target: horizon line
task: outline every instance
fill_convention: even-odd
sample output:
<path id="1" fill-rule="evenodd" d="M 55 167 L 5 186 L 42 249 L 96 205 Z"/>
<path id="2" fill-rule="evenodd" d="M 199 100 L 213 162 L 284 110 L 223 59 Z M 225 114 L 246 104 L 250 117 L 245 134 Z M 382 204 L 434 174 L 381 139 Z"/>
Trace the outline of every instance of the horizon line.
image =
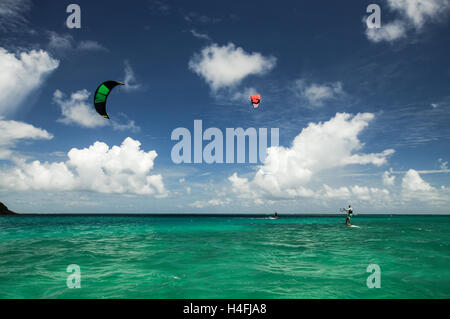
<path id="1" fill-rule="evenodd" d="M 13 215 L 0 215 L 0 216 L 137 216 L 160 217 L 237 217 L 270 217 L 274 216 L 274 213 L 264 213 L 259 214 L 253 213 L 200 213 L 17 213 Z M 358 213 L 353 216 L 450 216 L 450 213 L 420 213 L 416 214 L 412 213 Z M 278 217 L 284 216 L 291 217 L 331 217 L 342 218 L 346 214 L 342 213 L 278 213 Z"/>

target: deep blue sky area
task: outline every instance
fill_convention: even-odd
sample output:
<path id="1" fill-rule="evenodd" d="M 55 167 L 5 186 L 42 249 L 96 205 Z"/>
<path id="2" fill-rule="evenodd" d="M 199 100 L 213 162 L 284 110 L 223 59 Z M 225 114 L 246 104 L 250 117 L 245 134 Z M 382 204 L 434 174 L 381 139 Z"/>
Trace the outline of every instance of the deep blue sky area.
<path id="1" fill-rule="evenodd" d="M 368 29 L 366 8 L 372 1 L 93 1 L 76 1 L 81 9 L 81 29 L 68 29 L 66 7 L 74 1 L 20 1 L 0 3 L 0 66 L 4 71 L 0 81 L 0 111 L 0 165 L 0 200 L 18 211 L 37 213 L 271 213 L 330 213 L 351 202 L 362 213 L 447 213 L 450 200 L 448 161 L 450 157 L 450 45 L 449 2 L 440 0 L 427 0 L 427 8 L 416 5 L 418 1 L 380 0 L 381 29 Z M 171 140 L 171 134 L 177 127 L 185 127 L 193 134 L 194 120 L 202 120 L 204 129 L 215 126 L 225 134 L 225 128 L 279 128 L 281 148 L 274 148 L 267 163 L 205 164 L 175 164 L 170 152 L 177 142 Z M 98 85 L 105 80 L 126 81 L 126 86 L 114 89 L 108 99 L 109 122 L 104 122 L 94 110 L 93 95 Z M 121 145 L 126 138 L 140 142 L 135 154 Z M 250 93 L 262 95 L 261 106 L 255 110 L 250 103 Z M 88 148 L 98 141 L 110 147 L 106 153 Z M 69 154 L 71 149 L 86 150 L 79 158 Z M 118 155 L 113 149 L 115 145 L 127 154 Z M 40 57 L 30 62 L 26 59 L 34 53 Z M 158 157 L 147 158 L 154 149 Z M 24 128 L 31 124 L 36 131 Z M 25 98 L 14 98 L 15 92 Z"/>

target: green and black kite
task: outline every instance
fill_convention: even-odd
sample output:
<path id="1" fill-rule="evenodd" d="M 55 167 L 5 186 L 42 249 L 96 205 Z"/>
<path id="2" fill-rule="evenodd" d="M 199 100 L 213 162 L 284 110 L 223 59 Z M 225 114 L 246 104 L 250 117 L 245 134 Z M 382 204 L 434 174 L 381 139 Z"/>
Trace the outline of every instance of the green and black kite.
<path id="1" fill-rule="evenodd" d="M 116 81 L 106 81 L 99 86 L 95 92 L 94 97 L 94 103 L 96 111 L 102 116 L 107 119 L 109 119 L 109 117 L 107 113 L 106 112 L 106 104 L 108 96 L 113 88 L 114 88 L 119 85 L 124 85 L 124 83 Z"/>

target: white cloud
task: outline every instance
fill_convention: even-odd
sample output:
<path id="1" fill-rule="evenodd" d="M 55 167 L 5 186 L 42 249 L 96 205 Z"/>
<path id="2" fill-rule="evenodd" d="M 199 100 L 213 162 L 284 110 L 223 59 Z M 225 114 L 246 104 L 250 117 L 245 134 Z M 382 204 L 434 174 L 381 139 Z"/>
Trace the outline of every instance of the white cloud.
<path id="1" fill-rule="evenodd" d="M 217 91 L 219 89 L 232 87 L 238 84 L 246 77 L 252 75 L 261 75 L 267 73 L 275 67 L 277 61 L 275 57 L 271 56 L 266 57 L 259 53 L 255 52 L 250 54 L 245 51 L 240 47 L 236 47 L 232 42 L 227 45 L 223 46 L 215 44 L 206 47 L 199 53 L 194 55 L 189 62 L 189 68 L 204 79 L 210 86 L 213 91 Z"/>
<path id="2" fill-rule="evenodd" d="M 441 203 L 449 200 L 449 190 L 442 186 L 440 190 L 433 187 L 423 179 L 416 170 L 410 169 L 403 178 L 402 182 L 402 186 L 401 195 L 403 200 L 410 201 L 414 201 L 425 202 L 436 205 L 437 203 Z"/>
<path id="3" fill-rule="evenodd" d="M 432 186 L 424 180 L 423 180 L 418 171 L 411 169 L 404 175 L 402 182 L 401 196 L 401 200 L 406 201 L 413 202 L 424 202 L 433 206 L 440 206 L 445 205 L 445 207 L 448 207 L 450 200 L 450 189 L 442 185 L 439 189 Z"/>
<path id="4" fill-rule="evenodd" d="M 343 113 L 337 113 L 335 117 L 324 123 L 311 123 L 296 136 L 290 147 L 269 147 L 265 164 L 261 165 L 252 180 L 239 177 L 236 173 L 229 177 L 235 191 L 244 196 L 282 198 L 315 197 L 317 192 L 307 187 L 308 183 L 312 181 L 313 177 L 322 171 L 346 166 L 352 164 L 381 166 L 386 163 L 389 156 L 395 152 L 391 148 L 380 153 L 365 154 L 356 152 L 361 150 L 364 146 L 357 137 L 375 117 L 370 113 L 365 113 L 354 115 Z"/>
<path id="5" fill-rule="evenodd" d="M 368 39 L 374 42 L 391 41 L 397 40 L 406 36 L 407 27 L 400 21 L 396 21 L 382 25 L 382 27 L 378 29 L 372 29 L 366 28 L 366 35 Z"/>
<path id="6" fill-rule="evenodd" d="M 352 193 L 354 194 L 354 198 L 358 199 L 362 201 L 366 201 L 373 202 L 377 200 L 389 199 L 389 191 L 385 189 L 381 189 L 372 187 L 362 186 L 360 186 L 356 185 L 352 187 Z"/>
<path id="7" fill-rule="evenodd" d="M 125 61 L 125 68 L 124 73 L 125 71 L 124 80 L 125 86 L 122 88 L 126 91 L 132 91 L 139 90 L 142 86 L 141 84 L 137 83 L 136 77 L 133 69 L 128 61 Z"/>
<path id="8" fill-rule="evenodd" d="M 335 189 L 325 184 L 323 185 L 324 193 L 324 197 L 327 198 L 332 198 L 345 200 L 346 199 L 350 199 L 352 195 L 351 190 L 347 187 L 345 186 L 338 188 Z"/>
<path id="9" fill-rule="evenodd" d="M 384 185 L 389 186 L 393 186 L 395 182 L 395 176 L 392 175 L 392 169 L 389 171 L 385 171 L 382 176 L 382 181 Z"/>
<path id="10" fill-rule="evenodd" d="M 215 207 L 229 205 L 231 202 L 231 200 L 227 198 L 228 199 L 221 200 L 223 199 L 212 199 L 208 201 L 196 201 L 188 205 L 195 208 Z"/>
<path id="11" fill-rule="evenodd" d="M 80 41 L 78 45 L 77 44 L 77 49 L 83 51 L 108 51 L 105 47 L 96 41 L 88 40 L 84 41 Z"/>
<path id="12" fill-rule="evenodd" d="M 446 171 L 448 170 L 448 161 L 445 161 L 441 158 L 439 158 L 438 162 L 440 165 L 440 169 Z"/>
<path id="13" fill-rule="evenodd" d="M 0 31 L 9 31 L 20 30 L 27 22 L 24 14 L 30 10 L 31 6 L 31 0 L 2 0 L 0 3 Z"/>
<path id="14" fill-rule="evenodd" d="M 88 40 L 84 40 L 77 43 L 76 42 L 72 35 L 68 34 L 59 34 L 53 31 L 48 33 L 49 37 L 48 48 L 49 50 L 54 51 L 60 53 L 64 53 L 62 52 L 72 50 L 85 51 L 108 51 L 106 48 L 96 41 Z"/>
<path id="15" fill-rule="evenodd" d="M 22 52 L 16 56 L 15 54 L 9 52 L 3 48 L 0 48 L 0 115 L 6 115 L 13 112 L 25 101 L 29 94 L 37 89 L 43 84 L 45 77 L 59 67 L 59 61 L 54 59 L 46 52 L 42 50 L 38 51 L 33 50 L 29 52 Z"/>
<path id="16" fill-rule="evenodd" d="M 65 34 L 61 35 L 55 32 L 49 32 L 49 39 L 48 48 L 51 50 L 57 50 L 55 51 L 62 50 L 67 50 L 72 49 L 74 40 L 72 36 L 68 34 Z"/>
<path id="17" fill-rule="evenodd" d="M 120 146 L 110 147 L 102 142 L 96 142 L 88 148 L 82 149 L 73 148 L 67 154 L 68 160 L 64 162 L 43 163 L 39 161 L 27 162 L 23 160 L 17 160 L 13 168 L 0 171 L 0 179 L 3 181 L 0 186 L 1 189 L 22 191 L 29 190 L 56 191 L 88 191 L 111 194 L 128 194 L 151 195 L 158 197 L 163 197 L 168 195 L 161 175 L 151 175 L 150 171 L 154 168 L 154 161 L 157 156 L 155 151 L 146 152 L 140 148 L 141 143 L 128 137 L 123 142 Z"/>
<path id="18" fill-rule="evenodd" d="M 344 94 L 343 87 L 341 82 L 337 82 L 326 84 L 319 84 L 315 83 L 307 84 L 305 80 L 300 79 L 295 82 L 295 91 L 297 95 L 308 101 L 310 105 L 315 106 L 323 106 L 324 102 L 342 97 Z"/>
<path id="19" fill-rule="evenodd" d="M 374 153 L 361 155 L 357 154 L 352 155 L 342 161 L 344 165 L 345 164 L 360 164 L 358 165 L 372 164 L 378 166 L 380 166 L 386 163 L 387 158 L 395 152 L 391 149 L 387 149 L 380 153 Z"/>
<path id="20" fill-rule="evenodd" d="M 388 6 L 391 11 L 396 12 L 400 17 L 392 22 L 384 24 L 383 21 L 380 29 L 366 29 L 366 35 L 368 39 L 374 42 L 379 42 L 384 41 L 391 42 L 406 37 L 408 31 L 411 30 L 419 31 L 427 24 L 441 21 L 445 21 L 445 18 L 450 10 L 450 2 L 447 0 L 387 0 Z M 366 19 L 364 17 L 363 22 L 365 23 Z"/>
<path id="21" fill-rule="evenodd" d="M 357 200 L 371 203 L 375 203 L 379 201 L 386 201 L 390 200 L 390 194 L 388 190 L 374 187 L 362 186 L 358 185 L 354 185 L 350 187 L 346 187 L 346 186 L 334 189 L 324 183 L 323 188 L 316 196 L 322 199 L 329 199 L 348 200 L 355 201 Z"/>
<path id="22" fill-rule="evenodd" d="M 121 131 L 127 130 L 138 131 L 139 127 L 135 125 L 135 122 L 131 120 L 124 124 L 119 122 L 114 119 L 108 120 L 100 116 L 96 111 L 90 99 L 90 93 L 85 89 L 72 93 L 68 99 L 61 90 L 56 90 L 53 95 L 53 102 L 60 106 L 62 116 L 58 121 L 65 124 L 73 124 L 88 128 L 92 128 L 108 126 L 112 126 L 113 129 Z M 122 113 L 122 117 L 125 117 Z"/>
<path id="23" fill-rule="evenodd" d="M 415 28 L 419 29 L 423 27 L 425 23 L 430 22 L 435 22 L 440 20 L 440 14 L 444 15 L 450 8 L 450 2 L 447 0 L 388 0 L 388 4 L 391 9 L 398 12 L 410 22 Z"/>
<path id="24" fill-rule="evenodd" d="M 62 91 L 56 90 L 53 95 L 53 102 L 60 106 L 62 115 L 63 116 L 59 121 L 65 124 L 76 124 L 80 126 L 88 128 L 101 127 L 109 125 L 108 120 L 98 115 L 93 106 L 88 100 L 91 94 L 86 90 L 81 90 L 71 94 L 70 98 L 66 99 Z"/>
<path id="25" fill-rule="evenodd" d="M 410 192 L 428 192 L 433 190 L 433 187 L 422 179 L 417 171 L 410 169 L 405 175 L 403 178 L 402 182 L 402 186 L 403 190 Z"/>
<path id="26" fill-rule="evenodd" d="M 12 149 L 16 146 L 18 142 L 28 139 L 36 140 L 40 139 L 49 140 L 54 136 L 45 130 L 36 127 L 30 124 L 25 123 L 16 121 L 9 121 L 3 120 L 0 116 L 0 159 L 6 159 L 10 158 L 12 153 Z"/>

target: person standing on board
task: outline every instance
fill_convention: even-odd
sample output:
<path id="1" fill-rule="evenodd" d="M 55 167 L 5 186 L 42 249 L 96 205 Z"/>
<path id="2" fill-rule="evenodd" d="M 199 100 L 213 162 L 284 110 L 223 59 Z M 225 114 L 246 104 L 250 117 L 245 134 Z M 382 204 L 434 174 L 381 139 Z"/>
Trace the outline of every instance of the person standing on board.
<path id="1" fill-rule="evenodd" d="M 346 208 L 342 209 L 346 212 L 347 212 L 346 222 L 345 222 L 347 226 L 351 226 L 351 219 L 353 212 L 351 205 L 349 205 L 347 210 Z"/>

